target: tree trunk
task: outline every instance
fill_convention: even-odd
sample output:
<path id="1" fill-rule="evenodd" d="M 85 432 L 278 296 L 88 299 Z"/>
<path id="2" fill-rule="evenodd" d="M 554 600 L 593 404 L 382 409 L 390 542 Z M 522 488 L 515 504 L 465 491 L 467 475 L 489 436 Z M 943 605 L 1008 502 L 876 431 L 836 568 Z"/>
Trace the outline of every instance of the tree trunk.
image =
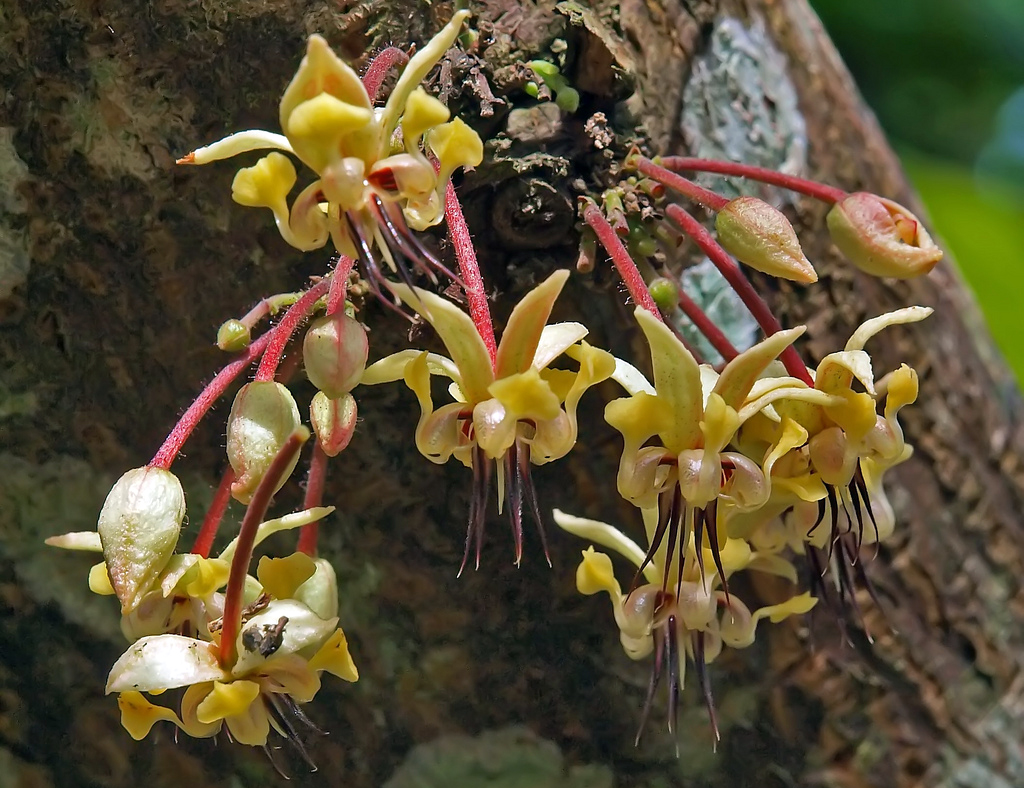
<path id="1" fill-rule="evenodd" d="M 867 278 L 845 265 L 828 242 L 821 206 L 798 199 L 787 206 L 822 280 L 800 290 L 762 280 L 785 324 L 807 323 L 811 360 L 841 347 L 861 319 L 912 303 L 936 307 L 927 325 L 892 330 L 876 363 L 885 370 L 906 361 L 922 374 L 921 400 L 903 413 L 915 456 L 890 476 L 898 533 L 867 568 L 882 596 L 880 607 L 863 600 L 875 642 L 848 646 L 817 617 L 813 644 L 802 624 L 765 627 L 754 648 L 725 655 L 711 667 L 723 742 L 713 753 L 704 707 L 689 687 L 676 756 L 672 739 L 652 721 L 639 748 L 632 744 L 648 668 L 624 657 L 605 600 L 577 595 L 572 574 L 582 544 L 552 533 L 552 570 L 529 532 L 523 568 L 510 567 L 510 540 L 492 512 L 482 568 L 456 579 L 469 495 L 464 467 L 431 465 L 414 452 L 415 400 L 401 385 L 356 390 L 362 421 L 350 448 L 331 465 L 328 494 L 339 509 L 322 529 L 323 551 L 337 566 L 345 627 L 362 677 L 354 686 L 329 681 L 308 712 L 331 734 L 313 743 L 319 776 L 281 756 L 297 785 L 480 786 L 1010 786 L 1024 784 L 1020 731 L 1024 722 L 1021 466 L 1018 394 L 951 264 L 909 284 Z M 188 401 L 223 362 L 212 342 L 217 326 L 267 294 L 295 290 L 328 268 L 328 252 L 300 255 L 279 240 L 267 213 L 233 205 L 229 186 L 237 165 L 175 169 L 176 156 L 237 129 L 277 127 L 277 103 L 311 31 L 320 31 L 352 61 L 386 43 L 424 42 L 450 14 L 447 4 L 160 0 L 152 3 L 12 0 L 0 13 L 0 71 L 7 94 L 0 106 L 0 420 L 0 786 L 266 785 L 277 779 L 262 753 L 224 743 L 180 741 L 161 728 L 137 744 L 120 728 L 115 700 L 102 694 L 106 672 L 124 647 L 111 600 L 86 593 L 87 560 L 41 546 L 48 534 L 91 529 L 107 488 L 119 472 L 146 462 Z M 729 156 L 913 202 L 897 162 L 804 0 L 674 0 L 574 3 L 488 0 L 471 4 L 480 37 L 475 56 L 447 60 L 436 85 L 490 141 L 487 163 L 460 188 L 499 319 L 541 274 L 575 262 L 574 197 L 609 178 L 608 127 L 620 134 L 609 150 L 624 153 L 629 114 L 651 152 Z M 611 388 L 585 398 L 583 437 L 568 459 L 535 471 L 542 504 L 625 524 L 638 519 L 611 484 L 620 443 L 600 417 Z M 585 314 L 596 344 L 639 358 L 637 340 L 612 274 L 601 265 L 591 277 L 574 277 L 560 314 Z M 567 44 L 567 74 L 584 98 L 575 116 L 508 110 L 535 104 L 522 93 L 523 62 L 560 51 Z M 223 404 L 191 442 L 178 466 L 196 522 L 223 465 Z M 406 327 L 376 304 L 365 308 L 374 358 L 405 345 Z M 282 493 L 282 508 L 299 500 L 295 484 Z"/>

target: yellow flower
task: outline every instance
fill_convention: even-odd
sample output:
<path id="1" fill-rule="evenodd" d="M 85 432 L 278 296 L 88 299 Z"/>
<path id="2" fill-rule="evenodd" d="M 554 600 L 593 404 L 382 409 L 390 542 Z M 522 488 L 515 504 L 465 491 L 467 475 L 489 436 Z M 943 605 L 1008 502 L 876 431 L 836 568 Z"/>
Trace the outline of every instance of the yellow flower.
<path id="1" fill-rule="evenodd" d="M 242 131 L 188 154 L 180 163 L 204 164 L 262 148 L 294 154 L 318 176 L 301 191 L 289 208 L 287 198 L 297 179 L 295 168 L 283 154 L 274 151 L 252 166 L 239 170 L 233 184 L 233 199 L 245 206 L 270 208 L 284 241 L 303 251 L 322 247 L 330 237 L 339 252 L 362 262 L 371 278 L 381 279 L 375 251 L 408 281 L 402 260 L 406 258 L 428 270 L 442 267 L 408 229 L 421 230 L 442 221 L 446 183 L 457 168 L 479 166 L 484 148 L 478 135 L 458 118 L 451 121 L 448 109 L 419 85 L 453 43 L 470 12 L 458 11 L 444 28 L 409 60 L 382 110 L 375 109 L 359 77 L 318 34 L 311 36 L 303 60 L 281 99 L 279 116 L 283 135 L 260 130 Z M 395 133 L 401 126 L 404 151 L 393 151 Z M 438 172 L 427 156 L 427 150 L 438 160 Z"/>
<path id="2" fill-rule="evenodd" d="M 144 738 L 157 721 L 168 720 L 193 737 L 213 736 L 225 725 L 234 740 L 253 746 L 266 746 L 271 727 L 294 745 L 309 760 L 294 723 L 307 721 L 298 706 L 311 700 L 320 689 L 320 673 L 327 671 L 349 682 L 359 679 L 342 630 L 337 627 L 337 618 L 323 619 L 303 603 L 292 598 L 270 601 L 263 609 L 246 620 L 236 642 L 238 660 L 229 670 L 220 663 L 218 643 L 170 634 L 143 637 L 131 646 L 113 666 L 107 681 L 107 693 L 118 692 L 123 725 L 135 739 Z M 167 690 L 184 687 L 180 717 L 173 710 L 149 702 L 142 693 L 158 695 Z"/>
<path id="3" fill-rule="evenodd" d="M 496 469 L 499 512 L 509 502 L 516 549 L 516 564 L 521 560 L 521 519 L 524 497 L 540 526 L 540 518 L 529 468 L 564 457 L 576 443 L 578 428 L 576 410 L 584 391 L 612 375 L 616 362 L 610 354 L 582 342 L 588 330 L 578 322 L 547 325 L 551 310 L 568 276 L 568 271 L 557 271 L 527 294 L 511 313 L 493 362 L 471 318 L 455 305 L 429 292 L 396 284 L 394 292 L 436 329 L 451 358 L 414 350 L 400 351 L 368 367 L 360 383 L 367 386 L 402 379 L 418 398 L 421 414 L 416 433 L 416 446 L 431 462 L 445 463 L 453 456 L 472 470 L 474 479 L 464 567 L 474 542 L 479 553 L 492 463 Z M 451 378 L 449 391 L 455 401 L 435 408 L 431 391 L 431 374 Z M 549 364 L 565 353 L 580 363 L 578 372 L 549 368 Z"/>
<path id="4" fill-rule="evenodd" d="M 724 575 L 719 546 L 725 539 L 718 506 L 737 511 L 756 511 L 766 504 L 772 491 L 761 466 L 744 453 L 726 450 L 742 424 L 781 398 L 829 404 L 833 398 L 790 377 L 761 377 L 773 359 L 805 331 L 803 327 L 779 332 L 745 351 L 728 363 L 720 375 L 708 366 L 700 366 L 669 328 L 648 311 L 638 308 L 635 315 L 650 345 L 654 377 L 653 387 L 631 367 L 628 375 L 615 374 L 631 396 L 610 402 L 605 411 L 606 421 L 623 435 L 624 443 L 617 480 L 620 494 L 642 510 L 652 528 L 647 560 L 651 560 L 666 541 L 680 550 L 680 561 L 692 527 L 698 544 L 707 543 L 720 575 Z M 669 572 L 673 558 L 669 554 L 665 572 Z"/>
<path id="5" fill-rule="evenodd" d="M 638 568 L 630 591 L 624 595 L 614 575 L 610 557 L 591 546 L 584 552 L 576 574 L 577 590 L 588 596 L 605 591 L 610 598 L 623 649 L 631 659 L 638 660 L 654 653 L 651 679 L 640 726 L 641 733 L 662 673 L 668 670 L 669 730 L 674 733 L 679 697 L 685 678 L 687 657 L 693 661 L 714 727 L 715 718 L 705 666 L 716 658 L 724 645 L 741 649 L 753 644 L 758 622 L 766 618 L 774 623 L 809 611 L 817 602 L 809 593 L 797 594 L 781 604 L 767 606 L 752 612 L 737 596 L 718 589 L 730 575 L 740 570 L 754 570 L 779 575 L 795 583 L 797 576 L 792 564 L 774 554 L 754 552 L 743 539 L 728 539 L 721 547 L 718 563 L 722 574 L 697 570 L 702 563 L 691 533 L 681 549 L 687 558 L 673 567 L 670 551 L 652 544 L 647 552 L 619 530 L 605 523 L 573 516 L 555 509 L 554 520 L 564 530 L 619 553 Z M 709 548 L 701 548 L 708 561 L 711 557 Z M 641 574 L 647 583 L 637 586 Z"/>

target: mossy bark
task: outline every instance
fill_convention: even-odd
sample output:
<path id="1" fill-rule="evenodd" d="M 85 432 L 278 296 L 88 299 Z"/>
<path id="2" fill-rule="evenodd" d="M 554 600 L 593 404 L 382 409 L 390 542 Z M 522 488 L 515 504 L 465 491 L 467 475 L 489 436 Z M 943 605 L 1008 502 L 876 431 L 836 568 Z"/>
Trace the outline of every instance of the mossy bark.
<path id="1" fill-rule="evenodd" d="M 456 580 L 468 495 L 465 468 L 433 466 L 414 453 L 415 400 L 400 385 L 357 392 L 362 420 L 352 445 L 331 467 L 328 496 L 340 509 L 323 529 L 323 550 L 338 565 L 344 624 L 362 675 L 355 686 L 329 681 L 309 712 L 331 735 L 312 744 L 320 774 L 279 753 L 297 784 L 402 785 L 1007 786 L 1024 783 L 1019 733 L 1024 720 L 1021 504 L 1024 481 L 1019 397 L 950 264 L 911 284 L 867 279 L 843 264 L 826 239 L 821 206 L 799 199 L 787 204 L 822 281 L 801 290 L 763 281 L 785 323 L 810 325 L 805 350 L 812 359 L 838 348 L 863 318 L 913 302 L 937 307 L 926 326 L 891 331 L 875 359 L 881 370 L 905 361 L 922 372 L 922 399 L 904 413 L 915 456 L 891 475 L 900 528 L 868 570 L 882 593 L 881 608 L 867 607 L 876 642 L 846 648 L 827 625 L 810 641 L 800 625 L 765 627 L 754 648 L 722 657 L 711 669 L 724 737 L 716 755 L 696 692 L 687 698 L 678 759 L 669 736 L 653 724 L 639 749 L 632 742 L 647 673 L 622 654 L 605 600 L 578 596 L 572 576 L 580 544 L 554 533 L 550 571 L 530 533 L 523 568 L 514 570 L 504 523 L 491 522 L 482 569 Z M 83 556 L 43 551 L 45 535 L 91 528 L 108 484 L 123 470 L 147 461 L 184 406 L 223 361 L 211 342 L 218 324 L 267 294 L 296 289 L 329 266 L 328 253 L 300 255 L 279 240 L 268 215 L 230 203 L 231 164 L 176 169 L 175 156 L 239 128 L 276 128 L 276 103 L 311 32 L 319 31 L 353 61 L 383 45 L 424 41 L 451 12 L 446 3 L 169 0 L 147 3 L 12 0 L 0 12 L 0 179 L 0 437 L 0 786 L 266 785 L 277 779 L 261 753 L 223 743 L 175 741 L 166 729 L 137 744 L 120 729 L 115 700 L 101 696 L 106 670 L 123 648 L 112 604 L 86 594 Z M 803 0 L 747 0 L 567 3 L 490 0 L 471 4 L 480 36 L 471 54 L 446 60 L 436 87 L 490 139 L 488 162 L 461 186 L 499 319 L 538 276 L 575 261 L 574 197 L 610 182 L 615 159 L 633 139 L 656 152 L 704 151 L 789 166 L 849 189 L 866 188 L 912 204 L 897 162 Z M 587 399 L 581 443 L 570 458 L 535 473 L 544 504 L 625 524 L 637 517 L 614 493 L 616 437 L 601 422 L 601 403 L 616 392 L 600 389 Z M 585 315 L 597 342 L 624 356 L 640 348 L 610 271 L 572 283 L 558 314 Z M 584 101 L 573 118 L 546 109 L 510 115 L 514 104 L 529 108 L 522 62 L 560 54 Z M 223 405 L 190 443 L 180 465 L 192 512 L 200 512 L 222 468 Z M 375 356 L 404 345 L 406 328 L 375 304 L 363 311 Z"/>

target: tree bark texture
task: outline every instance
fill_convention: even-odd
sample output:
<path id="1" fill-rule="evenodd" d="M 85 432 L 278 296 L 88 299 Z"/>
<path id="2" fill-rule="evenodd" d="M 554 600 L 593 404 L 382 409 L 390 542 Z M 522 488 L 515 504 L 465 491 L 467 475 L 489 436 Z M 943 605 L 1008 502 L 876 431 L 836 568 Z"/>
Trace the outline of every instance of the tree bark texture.
<path id="1" fill-rule="evenodd" d="M 909 284 L 869 279 L 844 264 L 827 240 L 821 206 L 798 198 L 785 203 L 822 280 L 808 289 L 762 281 L 785 323 L 810 326 L 803 349 L 812 360 L 841 347 L 861 319 L 911 303 L 937 308 L 926 324 L 890 330 L 875 363 L 883 370 L 907 361 L 922 374 L 922 398 L 903 413 L 915 456 L 891 475 L 898 534 L 868 567 L 882 598 L 880 609 L 865 600 L 873 647 L 861 636 L 845 647 L 826 617 L 763 629 L 754 648 L 722 655 L 711 670 L 724 738 L 713 753 L 704 708 L 690 686 L 676 752 L 656 710 L 641 747 L 632 745 L 648 671 L 623 655 L 606 600 L 577 595 L 572 572 L 584 544 L 555 532 L 550 571 L 531 533 L 522 569 L 512 567 L 507 527 L 492 514 L 482 568 L 456 579 L 469 495 L 465 468 L 429 464 L 413 451 L 415 400 L 401 385 L 356 391 L 362 420 L 352 445 L 331 467 L 327 497 L 339 510 L 322 529 L 323 549 L 339 569 L 342 614 L 362 677 L 354 686 L 331 681 L 308 710 L 331 734 L 313 743 L 318 775 L 281 756 L 297 785 L 401 786 L 936 786 L 980 788 L 1024 785 L 1024 640 L 1021 428 L 1019 396 L 951 264 Z M 106 671 L 124 647 L 112 602 L 86 592 L 87 559 L 42 548 L 48 534 L 92 528 L 106 489 L 121 471 L 147 461 L 182 409 L 224 360 L 212 343 L 217 326 L 264 295 L 297 289 L 328 266 L 328 252 L 300 255 L 279 240 L 268 215 L 230 202 L 231 164 L 176 169 L 175 157 L 237 129 L 277 127 L 277 103 L 311 32 L 322 32 L 344 56 L 361 62 L 379 46 L 425 41 L 452 13 L 448 3 L 282 0 L 6 0 L 0 8 L 0 443 L 0 786 L 270 785 L 279 780 L 261 753 L 220 741 L 178 741 L 165 729 L 136 744 L 120 729 L 115 701 L 102 695 Z M 434 86 L 489 140 L 487 161 L 460 186 L 499 320 L 538 277 L 576 260 L 575 196 L 607 185 L 632 136 L 654 153 L 696 152 L 776 166 L 912 203 L 896 160 L 804 0 L 635 0 L 584 2 L 486 0 L 470 3 L 481 40 L 475 53 L 446 59 Z M 637 515 L 613 490 L 618 437 L 600 419 L 612 387 L 585 398 L 582 440 L 569 458 L 534 473 L 544 505 L 637 527 Z M 643 349 L 608 266 L 574 278 L 556 317 L 586 316 L 594 342 L 640 359 Z M 223 465 L 223 404 L 190 443 L 180 465 L 195 523 Z M 561 53 L 584 101 L 572 118 L 539 108 L 522 93 L 525 60 Z M 406 344 L 406 327 L 373 303 L 364 310 L 375 358 Z M 282 507 L 299 501 L 295 484 L 281 493 Z"/>

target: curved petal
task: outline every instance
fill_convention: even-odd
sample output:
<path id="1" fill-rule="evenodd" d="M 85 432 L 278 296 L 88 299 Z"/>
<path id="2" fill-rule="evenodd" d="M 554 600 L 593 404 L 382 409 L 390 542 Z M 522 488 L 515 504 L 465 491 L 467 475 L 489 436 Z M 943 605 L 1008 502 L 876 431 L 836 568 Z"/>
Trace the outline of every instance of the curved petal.
<path id="1" fill-rule="evenodd" d="M 102 552 L 102 546 L 99 534 L 95 531 L 86 531 L 82 532 L 72 532 L 45 538 L 45 544 L 63 549 L 93 552 Z"/>
<path id="2" fill-rule="evenodd" d="M 488 388 L 494 380 L 489 354 L 471 318 L 457 306 L 435 294 L 418 288 L 413 289 L 399 283 L 393 283 L 390 288 L 405 304 L 419 313 L 432 325 L 446 347 L 459 373 L 460 387 L 469 402 L 474 403 L 489 399 Z"/>
<path id="3" fill-rule="evenodd" d="M 261 130 L 249 130 L 234 133 L 214 143 L 197 149 L 183 158 L 179 163 L 200 165 L 224 159 L 255 150 L 266 149 L 274 149 L 294 153 L 290 143 L 284 135 Z"/>
<path id="4" fill-rule="evenodd" d="M 348 104 L 370 110 L 372 104 L 357 74 L 333 52 L 324 37 L 313 34 L 308 40 L 306 53 L 281 99 L 279 110 L 279 120 L 282 130 L 287 132 L 290 118 L 294 110 L 302 103 L 320 94 L 327 94 Z"/>
<path id="5" fill-rule="evenodd" d="M 631 364 L 615 356 L 615 369 L 611 377 L 631 395 L 642 393 L 652 395 L 656 394 L 655 388 L 638 369 Z"/>
<path id="6" fill-rule="evenodd" d="M 723 398 L 726 404 L 736 409 L 741 407 L 755 383 L 770 363 L 806 331 L 805 325 L 796 328 L 778 332 L 768 337 L 737 356 L 725 366 L 714 387 L 714 392 Z"/>
<path id="7" fill-rule="evenodd" d="M 107 694 L 132 690 L 147 692 L 166 690 L 207 681 L 228 679 L 228 674 L 221 668 L 215 644 L 176 635 L 166 634 L 145 637 L 133 644 L 115 663 L 110 672 L 105 690 Z"/>
<path id="8" fill-rule="evenodd" d="M 406 349 L 387 356 L 368 366 L 360 379 L 360 385 L 375 385 L 402 380 L 405 374 L 406 364 L 424 353 L 416 349 Z M 433 353 L 427 353 L 427 364 L 430 374 L 447 376 L 456 382 L 460 379 L 458 369 L 451 360 Z"/>
<path id="9" fill-rule="evenodd" d="M 834 352 L 823 358 L 814 375 L 816 389 L 830 393 L 836 393 L 849 390 L 854 378 L 861 382 L 868 394 L 875 397 L 874 378 L 870 356 L 863 350 Z"/>
<path id="10" fill-rule="evenodd" d="M 644 563 L 645 553 L 635 542 L 613 526 L 599 521 L 575 516 L 565 513 L 558 509 L 553 509 L 553 519 L 560 528 L 579 537 L 614 551 L 627 559 L 638 568 Z M 660 582 L 660 574 L 650 562 L 644 570 L 645 577 L 652 583 Z"/>
<path id="11" fill-rule="evenodd" d="M 346 681 L 353 682 L 358 680 L 358 671 L 349 651 L 347 639 L 343 631 L 339 627 L 308 662 L 309 668 L 315 671 L 326 671 Z"/>
<path id="12" fill-rule="evenodd" d="M 239 680 L 231 682 L 226 682 L 215 681 L 206 697 L 196 706 L 196 717 L 199 722 L 205 724 L 211 724 L 232 716 L 244 714 L 258 697 L 260 693 L 260 686 L 255 681 Z"/>
<path id="13" fill-rule="evenodd" d="M 654 383 L 658 399 L 664 403 L 669 418 L 659 432 L 665 446 L 674 453 L 699 446 L 701 438 L 699 423 L 703 412 L 703 396 L 699 368 L 692 356 L 666 325 L 645 309 L 637 307 L 635 315 L 650 344 L 654 373 Z"/>
<path id="14" fill-rule="evenodd" d="M 316 565 L 310 556 L 300 551 L 284 557 L 276 558 L 265 556 L 260 558 L 257 570 L 257 577 L 265 592 L 276 599 L 291 599 L 299 587 L 312 577 L 316 570 Z"/>
<path id="15" fill-rule="evenodd" d="M 931 307 L 912 306 L 890 312 L 865 321 L 854 333 L 845 346 L 846 351 L 861 350 L 871 338 L 885 328 L 893 325 L 919 322 L 925 319 L 935 311 Z"/>
<path id="16" fill-rule="evenodd" d="M 589 331 L 586 327 L 579 323 L 573 322 L 563 322 L 544 326 L 531 364 L 534 368 L 540 370 L 545 369 L 550 363 L 588 335 Z M 575 354 L 568 354 L 575 359 Z"/>
<path id="17" fill-rule="evenodd" d="M 154 724 L 159 721 L 170 721 L 181 728 L 181 723 L 176 714 L 168 708 L 150 703 L 139 691 L 126 691 L 120 693 L 118 697 L 118 705 L 121 715 L 121 722 L 122 726 L 134 740 L 139 741 L 146 737 Z"/>
<path id="18" fill-rule="evenodd" d="M 259 668 L 268 660 L 259 649 L 251 647 L 251 632 L 265 633 L 279 626 L 282 618 L 287 619 L 281 632 L 280 646 L 273 652 L 274 656 L 282 656 L 320 645 L 331 635 L 337 624 L 337 618 L 323 620 L 300 602 L 290 599 L 273 600 L 268 606 L 247 620 L 238 635 L 236 645 L 238 657 L 231 673 L 238 678 Z"/>
<path id="19" fill-rule="evenodd" d="M 530 368 L 538 351 L 543 332 L 554 304 L 569 276 L 568 270 L 562 269 L 555 272 L 525 295 L 512 311 L 504 329 L 497 351 L 494 375 L 499 379 L 518 373 L 522 373 Z"/>
<path id="20" fill-rule="evenodd" d="M 380 155 L 384 155 L 411 94 L 455 41 L 464 22 L 470 15 L 469 11 L 463 10 L 455 13 L 449 23 L 443 28 L 409 60 L 391 93 L 381 116 L 382 137 Z"/>
<path id="21" fill-rule="evenodd" d="M 255 539 L 256 546 L 273 534 L 281 531 L 303 526 L 321 519 L 336 510 L 334 506 L 321 506 L 287 514 L 281 517 L 265 521 L 259 525 Z M 237 537 L 229 543 L 217 558 L 230 562 L 237 547 Z"/>

